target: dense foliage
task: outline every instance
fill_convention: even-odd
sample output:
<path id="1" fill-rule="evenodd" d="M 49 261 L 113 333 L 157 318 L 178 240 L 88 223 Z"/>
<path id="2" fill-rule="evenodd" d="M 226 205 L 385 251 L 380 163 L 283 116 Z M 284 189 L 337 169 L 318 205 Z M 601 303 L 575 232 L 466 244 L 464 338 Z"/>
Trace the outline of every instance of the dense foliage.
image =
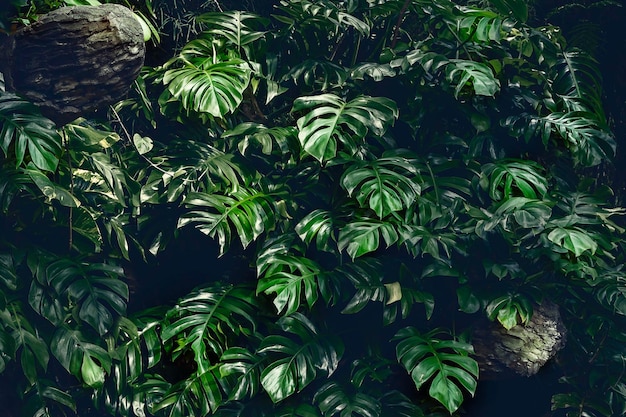
<path id="1" fill-rule="evenodd" d="M 617 149 L 602 107 L 602 78 L 595 61 L 582 50 L 570 47 L 556 26 L 531 27 L 524 0 L 464 1 L 462 5 L 446 0 L 280 0 L 269 13 L 204 6 L 171 17 L 175 7 L 145 1 L 138 10 L 170 46 L 168 58 L 145 67 L 127 100 L 61 127 L 41 116 L 35 106 L 14 93 L 0 92 L 0 379 L 7 402 L 13 398 L 27 416 L 228 416 L 377 417 L 464 414 L 464 400 L 474 395 L 482 380 L 472 347 L 471 325 L 485 316 L 508 328 L 527 322 L 536 306 L 548 300 L 559 305 L 568 331 L 568 342 L 558 361 L 562 383 L 552 397 L 553 416 L 620 416 L 626 412 L 624 230 L 610 190 L 599 176 Z M 65 3 L 35 2 L 21 14 L 25 25 L 40 9 Z M 154 57 L 166 54 L 152 36 Z M 162 28 L 185 28 L 167 35 Z"/>

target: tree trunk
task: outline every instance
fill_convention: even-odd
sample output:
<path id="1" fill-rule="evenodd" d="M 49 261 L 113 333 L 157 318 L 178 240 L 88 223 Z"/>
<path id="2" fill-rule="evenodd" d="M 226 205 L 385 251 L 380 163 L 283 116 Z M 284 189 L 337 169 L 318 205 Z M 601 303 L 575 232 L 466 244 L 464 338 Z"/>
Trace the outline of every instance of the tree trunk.
<path id="1" fill-rule="evenodd" d="M 25 96 L 40 107 L 43 114 L 62 125 L 83 114 L 114 103 L 124 97 L 143 65 L 145 53 L 142 27 L 129 8 L 115 4 L 105 4 L 100 6 L 85 6 L 63 7 L 41 16 L 39 20 L 17 31 L 8 38 L 2 48 L 4 56 L 0 60 L 7 90 Z"/>

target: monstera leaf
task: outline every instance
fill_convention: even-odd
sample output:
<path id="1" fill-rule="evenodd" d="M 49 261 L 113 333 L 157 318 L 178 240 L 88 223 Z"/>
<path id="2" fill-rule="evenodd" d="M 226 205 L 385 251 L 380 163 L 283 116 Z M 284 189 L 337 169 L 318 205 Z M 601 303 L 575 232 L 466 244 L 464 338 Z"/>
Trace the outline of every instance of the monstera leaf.
<path id="1" fill-rule="evenodd" d="M 552 84 L 552 92 L 563 102 L 566 111 L 597 112 L 598 117 L 603 118 L 601 99 L 600 94 L 601 90 L 602 79 L 597 62 L 590 56 L 578 50 L 563 52 L 562 56 L 551 68 L 554 80 Z"/>
<path id="2" fill-rule="evenodd" d="M 206 415 L 213 414 L 223 402 L 223 391 L 228 388 L 224 387 L 225 381 L 221 379 L 216 366 L 206 369 L 200 369 L 187 378 L 173 385 L 165 394 L 161 401 L 156 406 L 151 409 L 151 413 L 157 413 L 171 417 L 183 417 L 195 415 Z"/>
<path id="3" fill-rule="evenodd" d="M 381 411 L 381 405 L 379 400 L 363 392 L 357 392 L 353 394 L 348 393 L 341 385 L 336 382 L 329 382 L 320 388 L 316 393 L 313 400 L 319 407 L 325 417 L 330 417 L 339 415 L 342 417 L 354 417 L 358 416 L 365 417 L 377 417 L 382 416 Z"/>
<path id="4" fill-rule="evenodd" d="M 394 340 L 399 340 L 396 350 L 398 360 L 410 374 L 417 389 L 421 388 L 425 383 L 431 380 L 429 391 L 429 395 L 445 406 L 451 414 L 458 409 L 463 401 L 462 387 L 473 396 L 476 390 L 479 370 L 477 362 L 467 355 L 474 352 L 470 344 L 455 340 L 438 339 L 441 330 L 437 329 L 422 335 L 415 329 L 411 327 L 403 328 L 394 336 Z"/>
<path id="5" fill-rule="evenodd" d="M 93 343 L 78 330 L 73 330 L 63 327 L 59 327 L 56 331 L 50 344 L 52 352 L 57 359 L 66 370 L 75 376 L 79 378 L 88 385 L 92 387 L 100 387 L 104 382 L 106 373 L 110 372 L 112 360 L 110 354 L 102 347 Z"/>
<path id="6" fill-rule="evenodd" d="M 355 152 L 357 147 L 370 131 L 377 136 L 382 136 L 390 125 L 398 116 L 398 111 L 394 102 L 386 98 L 363 96 L 358 97 L 348 102 L 333 94 L 323 94 L 318 96 L 300 97 L 294 101 L 292 112 L 297 113 L 307 113 L 296 120 L 299 131 L 298 137 L 303 147 L 304 151 L 322 162 L 335 157 L 338 149 L 338 142 L 342 143 L 350 152 Z"/>
<path id="7" fill-rule="evenodd" d="M 26 165 L 30 160 L 38 168 L 44 171 L 55 171 L 57 167 L 61 153 L 61 138 L 55 127 L 54 122 L 42 116 L 35 105 L 13 94 L 0 92 L 0 148 L 8 158 L 11 151 L 15 155 L 15 166 Z"/>
<path id="8" fill-rule="evenodd" d="M 465 86 L 470 85 L 476 95 L 485 96 L 493 96 L 499 91 L 500 85 L 499 80 L 496 79 L 492 71 L 486 64 L 477 62 L 457 59 L 451 59 L 446 67 L 446 76 L 449 81 L 456 86 L 454 92 L 455 97 L 458 97 Z"/>
<path id="9" fill-rule="evenodd" d="M 391 223 L 365 217 L 358 217 L 340 229 L 338 240 L 338 246 L 339 250 L 346 250 L 349 255 L 354 259 L 371 252 L 375 251 L 380 247 L 381 236 L 387 247 L 392 245 L 398 241 L 399 235 L 395 225 Z"/>
<path id="10" fill-rule="evenodd" d="M 229 58 L 224 60 L 214 59 L 212 42 L 206 39 L 199 39 L 189 44 L 181 53 L 181 56 L 189 56 L 191 59 L 183 59 L 184 66 L 180 68 L 167 70 L 163 76 L 163 82 L 174 97 L 180 101 L 184 109 L 202 113 L 207 113 L 217 118 L 221 118 L 230 113 L 234 112 L 243 99 L 243 93 L 250 81 L 251 70 L 243 60 L 236 58 Z"/>
<path id="11" fill-rule="evenodd" d="M 542 168 L 539 164 L 529 161 L 514 160 L 508 161 L 504 160 L 496 163 L 491 163 L 485 164 L 482 168 L 482 172 L 481 185 L 484 189 L 488 189 L 490 197 L 494 200 L 505 200 L 521 193 L 523 197 L 530 199 L 535 199 L 542 198 L 547 192 L 548 183 L 546 178 L 541 174 Z"/>
<path id="12" fill-rule="evenodd" d="M 556 131 L 566 142 L 566 144 L 572 148 L 577 161 L 584 166 L 594 166 L 599 164 L 603 161 L 610 159 L 615 155 L 616 145 L 614 138 L 601 127 L 596 116 L 592 113 L 575 111 L 576 112 L 555 112 L 541 119 L 540 123 L 544 124 L 546 128 Z"/>
<path id="13" fill-rule="evenodd" d="M 207 355 L 212 352 L 220 356 L 229 345 L 229 338 L 238 335 L 245 328 L 254 329 L 256 323 L 255 316 L 257 307 L 254 300 L 254 294 L 251 288 L 227 285 L 216 285 L 196 290 L 178 302 L 176 306 L 167 313 L 166 322 L 161 333 L 164 342 L 174 339 L 178 342 L 193 349 L 195 361 L 200 369 L 205 370 L 210 368 L 211 362 Z"/>
<path id="14" fill-rule="evenodd" d="M 273 302 L 277 309 L 278 313 L 289 315 L 299 309 L 302 301 L 305 301 L 310 308 L 315 304 L 318 298 L 318 280 L 321 273 L 320 267 L 315 261 L 288 253 L 275 253 L 267 250 L 257 259 L 257 267 L 259 279 L 256 293 L 275 294 Z"/>
<path id="15" fill-rule="evenodd" d="M 295 226 L 295 230 L 298 235 L 306 244 L 310 244 L 314 239 L 316 243 L 316 247 L 320 250 L 332 251 L 333 250 L 330 243 L 334 230 L 334 224 L 333 213 L 327 210 L 317 209 L 303 217 L 301 221 Z"/>
<path id="16" fill-rule="evenodd" d="M 125 314 L 129 291 L 126 283 L 119 279 L 123 272 L 120 268 L 113 265 L 81 262 L 72 259 L 64 258 L 58 259 L 43 267 L 33 265 L 39 258 L 31 258 L 28 262 L 36 276 L 38 282 L 48 294 L 48 302 L 42 304 L 41 296 L 31 290 L 30 301 L 37 311 L 54 323 L 60 318 L 61 313 L 57 304 L 51 302 L 56 297 L 76 305 L 78 317 L 96 330 L 101 336 L 113 328 L 116 318 Z"/>
<path id="17" fill-rule="evenodd" d="M 272 227 L 275 222 L 274 202 L 271 195 L 263 192 L 241 188 L 229 195 L 225 195 L 202 193 L 190 193 L 185 200 L 186 207 L 193 209 L 181 216 L 178 223 L 179 228 L 191 224 L 203 233 L 212 237 L 217 236 L 220 247 L 220 254 L 224 253 L 229 249 L 233 228 L 239 238 L 244 249 L 264 232 Z"/>
<path id="18" fill-rule="evenodd" d="M 355 163 L 346 170 L 341 179 L 341 184 L 348 192 L 350 196 L 354 196 L 362 207 L 368 207 L 374 211 L 378 217 L 382 219 L 391 213 L 396 212 L 409 207 L 415 203 L 421 192 L 419 172 L 411 160 L 400 155 L 388 155 L 371 162 Z"/>
<path id="19" fill-rule="evenodd" d="M 297 84 L 303 84 L 314 89 L 324 91 L 334 87 L 338 87 L 344 84 L 348 76 L 347 70 L 340 66 L 329 61 L 316 60 L 308 59 L 294 66 L 287 74 L 282 77 L 285 79 L 291 79 Z"/>
<path id="20" fill-rule="evenodd" d="M 206 33 L 222 36 L 234 45 L 240 47 L 250 44 L 261 38 L 265 35 L 265 31 L 257 30 L 267 24 L 268 20 L 252 13 L 240 11 L 230 11 L 228 12 L 218 12 L 206 13 L 196 17 L 196 21 L 206 23 L 209 28 Z"/>
<path id="21" fill-rule="evenodd" d="M 335 337 L 325 335 L 319 332 L 312 322 L 300 313 L 295 313 L 289 316 L 282 317 L 278 322 L 279 326 L 292 336 L 272 335 L 264 338 L 258 353 L 269 356 L 271 360 L 262 373 L 261 382 L 264 389 L 275 403 L 280 401 L 303 389 L 321 374 L 327 377 L 334 373 L 343 354 L 343 346 L 340 340 Z M 293 336 L 300 340 L 295 341 Z"/>

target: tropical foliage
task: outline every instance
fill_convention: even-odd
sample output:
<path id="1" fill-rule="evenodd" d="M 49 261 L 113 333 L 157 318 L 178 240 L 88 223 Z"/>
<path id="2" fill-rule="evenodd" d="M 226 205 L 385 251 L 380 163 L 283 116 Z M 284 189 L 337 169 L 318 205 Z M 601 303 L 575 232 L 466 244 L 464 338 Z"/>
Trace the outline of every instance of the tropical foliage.
<path id="1" fill-rule="evenodd" d="M 561 382 L 551 401 L 553 416 L 621 416 L 626 410 L 625 351 L 626 285 L 622 209 L 613 205 L 613 193 L 598 175 L 615 154 L 616 144 L 602 106 L 602 78 L 595 61 L 582 50 L 570 47 L 557 27 L 531 25 L 524 0 L 452 2 L 448 0 L 280 0 L 267 15 L 223 8 L 191 14 L 187 41 L 159 63 L 145 67 L 126 99 L 110 107 L 104 119 L 88 118 L 57 127 L 17 93 L 0 92 L 0 381 L 4 397 L 18 401 L 26 416 L 110 415 L 143 417 L 236 416 L 369 417 L 464 415 L 466 400 L 475 395 L 482 381 L 471 340 L 471 325 L 483 316 L 509 329 L 528 320 L 541 301 L 558 303 L 568 331 L 568 342 L 558 361 Z M 173 21 L 164 18 L 163 4 L 130 4 L 165 41 Z M 33 2 L 16 14 L 26 24 L 39 6 L 42 12 L 65 3 Z"/>

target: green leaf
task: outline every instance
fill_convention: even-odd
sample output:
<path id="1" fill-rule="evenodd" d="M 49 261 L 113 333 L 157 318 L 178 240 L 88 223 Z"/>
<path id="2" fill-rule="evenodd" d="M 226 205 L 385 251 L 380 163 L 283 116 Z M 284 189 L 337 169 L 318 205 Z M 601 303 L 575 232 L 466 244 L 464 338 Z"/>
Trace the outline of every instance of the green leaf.
<path id="1" fill-rule="evenodd" d="M 300 344 L 285 336 L 273 335 L 266 337 L 261 344 L 259 353 L 268 355 L 272 360 L 263 371 L 261 377 L 262 386 L 274 403 L 279 402 L 295 393 L 299 392 L 312 382 L 320 372 L 325 376 L 329 376 L 336 370 L 343 353 L 343 346 L 340 341 L 334 337 L 324 335 L 318 332 L 312 322 L 299 312 L 279 319 L 279 324 L 283 330 L 296 336 L 300 340 Z"/>
<path id="2" fill-rule="evenodd" d="M 283 79 L 287 79 L 291 78 L 297 84 L 302 84 L 322 91 L 342 86 L 345 82 L 348 76 L 347 70 L 341 66 L 325 60 L 320 60 L 308 59 L 293 66 Z"/>
<path id="3" fill-rule="evenodd" d="M 418 198 L 421 192 L 419 173 L 410 159 L 399 155 L 390 154 L 386 157 L 383 157 L 371 162 L 356 163 L 351 165 L 342 176 L 341 183 L 350 196 L 354 196 L 362 207 L 368 207 L 374 211 L 379 218 L 383 218 L 390 214 L 412 206 Z"/>
<path id="4" fill-rule="evenodd" d="M 417 389 L 419 389 L 430 380 L 429 395 L 444 405 L 450 413 L 455 412 L 463 402 L 463 393 L 459 387 L 462 387 L 473 396 L 476 389 L 479 370 L 477 362 L 467 355 L 474 352 L 470 344 L 454 340 L 443 340 L 435 337 L 441 330 L 435 330 L 423 335 L 410 326 L 402 329 L 394 336 L 394 340 L 399 340 L 396 350 L 397 359 L 410 374 Z"/>
<path id="5" fill-rule="evenodd" d="M 595 114 L 577 111 L 571 112 L 555 112 L 538 120 L 545 125 L 547 129 L 551 128 L 559 134 L 573 150 L 577 161 L 584 166 L 594 166 L 599 164 L 603 161 L 611 158 L 615 155 L 616 147 L 614 138 L 601 127 Z"/>
<path id="6" fill-rule="evenodd" d="M 230 393 L 229 400 L 235 400 L 237 401 L 254 398 L 261 389 L 261 373 L 264 368 L 264 357 L 254 354 L 243 348 L 233 347 L 225 351 L 220 358 L 220 375 L 223 377 L 230 377 L 235 376 L 236 380 Z"/>
<path id="7" fill-rule="evenodd" d="M 518 319 L 523 324 L 527 324 L 532 316 L 533 310 L 532 304 L 527 297 L 521 294 L 513 293 L 509 293 L 489 301 L 485 308 L 488 318 L 492 321 L 496 319 L 500 322 L 505 329 L 510 330 L 518 324 Z"/>
<path id="8" fill-rule="evenodd" d="M 151 413 L 159 413 L 160 411 L 167 410 L 165 415 L 172 417 L 183 417 L 193 415 L 204 415 L 213 414 L 223 402 L 224 398 L 222 393 L 224 389 L 216 366 L 208 369 L 195 372 L 190 376 L 175 384 L 167 391 L 161 401 L 152 408 Z"/>
<path id="9" fill-rule="evenodd" d="M 495 6 L 500 12 L 507 15 L 511 15 L 520 22 L 525 23 L 528 18 L 528 3 L 524 0 L 489 0 L 489 2 Z"/>
<path id="10" fill-rule="evenodd" d="M 102 381 L 103 374 L 111 369 L 112 360 L 108 352 L 101 347 L 88 341 L 80 331 L 62 327 L 57 329 L 50 344 L 52 353 L 66 370 L 90 386 L 99 386 Z"/>
<path id="11" fill-rule="evenodd" d="M 154 145 L 152 139 L 148 137 L 144 137 L 136 133 L 133 136 L 133 143 L 139 154 L 143 155 L 151 151 Z"/>
<path id="12" fill-rule="evenodd" d="M 346 250 L 353 260 L 354 259 L 363 255 L 378 250 L 381 236 L 387 247 L 392 245 L 398 241 L 399 236 L 394 224 L 374 219 L 364 218 L 357 218 L 357 220 L 349 223 L 340 229 L 338 240 L 338 247 L 340 251 Z"/>
<path id="13" fill-rule="evenodd" d="M 167 70 L 163 77 L 163 82 L 174 97 L 180 100 L 184 109 L 191 110 L 201 113 L 207 113 L 217 118 L 221 118 L 235 111 L 243 99 L 243 93 L 250 81 L 251 71 L 242 59 L 233 58 L 222 62 L 212 59 L 212 45 L 207 39 L 199 39 L 187 45 L 181 54 L 200 55 L 200 59 L 196 59 L 192 61 L 185 60 L 186 65 L 182 68 Z"/>
<path id="14" fill-rule="evenodd" d="M 295 227 L 296 232 L 302 241 L 309 245 L 315 238 L 316 243 L 316 247 L 320 250 L 332 251 L 330 242 L 333 238 L 334 228 L 333 214 L 329 211 L 320 209 L 316 209 L 305 216 L 302 219 Z"/>
<path id="15" fill-rule="evenodd" d="M 494 96 L 500 90 L 500 82 L 495 77 L 490 67 L 482 63 L 457 59 L 452 59 L 446 66 L 446 77 L 448 81 L 456 85 L 454 94 L 457 98 L 466 85 L 471 85 L 475 94 L 482 96 Z"/>
<path id="16" fill-rule="evenodd" d="M 256 41 L 264 36 L 266 32 L 257 29 L 269 24 L 268 20 L 252 13 L 240 11 L 229 11 L 225 12 L 217 12 L 205 13 L 196 17 L 197 21 L 207 24 L 209 28 L 207 32 L 208 33 L 225 37 L 229 41 L 235 46 L 240 47 L 247 45 Z"/>
<path id="17" fill-rule="evenodd" d="M 529 199 L 538 199 L 544 197 L 548 190 L 548 183 L 546 178 L 541 174 L 542 168 L 539 164 L 531 161 L 513 160 L 503 160 L 496 163 L 489 163 L 482 166 L 481 185 L 484 189 L 488 189 L 490 197 L 494 200 L 506 200 L 514 196 L 520 195 Z"/>
<path id="18" fill-rule="evenodd" d="M 276 307 L 278 313 L 288 315 L 293 313 L 300 308 L 303 300 L 311 309 L 318 299 L 318 279 L 322 272 L 318 264 L 312 260 L 286 253 L 268 253 L 259 256 L 257 260 L 257 274 L 259 278 L 257 289 L 257 293 L 276 294 L 273 303 Z"/>
<path id="19" fill-rule="evenodd" d="M 59 185 L 54 183 L 43 173 L 37 169 L 30 167 L 25 170 L 25 171 L 47 199 L 48 201 L 53 200 L 57 200 L 62 205 L 68 207 L 79 207 L 81 203 L 72 193 Z"/>
<path id="20" fill-rule="evenodd" d="M 182 215 L 177 223 L 179 228 L 189 225 L 193 225 L 204 234 L 213 237 L 217 237 L 220 248 L 220 254 L 225 253 L 229 248 L 233 230 L 239 238 L 244 249 L 263 233 L 273 228 L 276 218 L 273 196 L 261 191 L 240 188 L 228 195 L 201 193 L 190 193 L 184 201 L 186 207 L 192 209 Z"/>
<path id="21" fill-rule="evenodd" d="M 118 278 L 122 273 L 122 269 L 106 264 L 86 264 L 67 259 L 59 259 L 46 266 L 44 282 L 53 289 L 59 295 L 76 303 L 79 318 L 90 325 L 102 336 L 114 326 L 116 316 L 124 315 L 126 311 L 126 302 L 129 296 L 128 286 Z"/>
<path id="22" fill-rule="evenodd" d="M 562 247 L 573 253 L 577 257 L 579 257 L 588 250 L 590 255 L 594 254 L 598 248 L 598 245 L 592 236 L 587 231 L 577 228 L 565 228 L 557 227 L 548 234 L 548 239 L 560 247 Z"/>
<path id="23" fill-rule="evenodd" d="M 42 116 L 35 105 L 13 94 L 0 92 L 0 146 L 6 157 L 9 157 L 10 149 L 13 149 L 15 167 L 28 164 L 26 150 L 34 166 L 41 170 L 54 172 L 57 167 L 62 150 L 60 136 L 55 128 L 54 122 Z"/>
<path id="24" fill-rule="evenodd" d="M 208 355 L 210 351 L 219 356 L 229 347 L 229 339 L 238 335 L 245 329 L 254 330 L 257 322 L 255 317 L 257 308 L 253 290 L 244 286 L 236 286 L 215 284 L 192 292 L 167 313 L 167 320 L 162 328 L 161 336 L 164 342 L 174 339 L 183 346 L 193 349 L 195 361 L 200 370 L 208 370 L 212 365 Z"/>
<path id="25" fill-rule="evenodd" d="M 83 355 L 82 363 L 81 368 L 81 375 L 84 383 L 91 387 L 97 388 L 103 386 L 105 377 L 104 370 L 88 355 Z"/>
<path id="26" fill-rule="evenodd" d="M 364 96 L 360 96 L 348 102 L 333 94 L 323 94 L 318 96 L 300 97 L 294 101 L 292 113 L 305 112 L 307 113 L 296 120 L 299 131 L 298 137 L 305 152 L 311 155 L 321 162 L 334 158 L 338 149 L 338 142 L 342 143 L 350 151 L 354 153 L 358 144 L 362 142 L 370 131 L 377 136 L 382 136 L 398 116 L 398 111 L 394 102 L 385 98 Z"/>
<path id="27" fill-rule="evenodd" d="M 357 392 L 351 395 L 347 393 L 345 389 L 336 382 L 329 382 L 320 388 L 314 395 L 313 400 L 318 406 L 323 415 L 328 417 L 335 416 L 339 414 L 343 417 L 361 416 L 364 417 L 377 417 L 381 416 L 381 406 L 380 401 L 373 397 L 362 392 Z"/>

